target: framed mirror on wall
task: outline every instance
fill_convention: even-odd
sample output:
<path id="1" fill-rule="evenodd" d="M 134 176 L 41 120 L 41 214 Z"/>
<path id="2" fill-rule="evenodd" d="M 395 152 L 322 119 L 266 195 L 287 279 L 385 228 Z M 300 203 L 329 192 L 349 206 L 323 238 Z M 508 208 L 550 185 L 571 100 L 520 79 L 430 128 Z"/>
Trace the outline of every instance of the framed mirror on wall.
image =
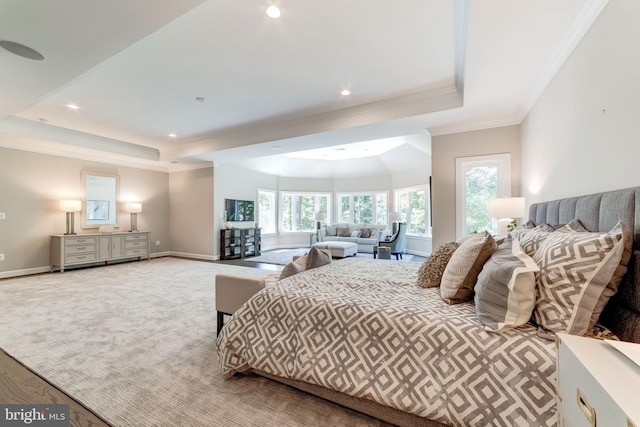
<path id="1" fill-rule="evenodd" d="M 119 176 L 114 174 L 99 173 L 82 171 L 82 184 L 84 191 L 84 196 L 82 210 L 82 228 L 98 228 L 102 225 L 111 225 L 117 228 L 117 203 L 119 191 Z"/>

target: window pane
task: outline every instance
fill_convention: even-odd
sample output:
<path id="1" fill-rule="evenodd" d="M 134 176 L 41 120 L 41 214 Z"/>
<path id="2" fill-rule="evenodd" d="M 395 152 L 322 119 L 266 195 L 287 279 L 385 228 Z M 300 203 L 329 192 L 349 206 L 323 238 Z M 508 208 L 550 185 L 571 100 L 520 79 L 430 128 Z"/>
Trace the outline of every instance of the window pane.
<path id="1" fill-rule="evenodd" d="M 338 222 L 350 222 L 350 207 L 351 197 L 347 195 L 339 196 L 339 211 L 338 216 L 339 214 Z"/>
<path id="2" fill-rule="evenodd" d="M 276 224 L 275 217 L 276 219 L 275 200 L 275 192 L 271 191 L 264 191 L 260 190 L 258 194 L 258 224 L 262 229 L 262 233 L 276 233 Z"/>
<path id="3" fill-rule="evenodd" d="M 498 166 L 479 166 L 467 168 L 465 172 L 466 196 L 465 204 L 466 208 L 466 220 L 465 231 L 469 233 L 474 231 L 489 230 L 493 229 L 492 221 L 489 217 L 487 208 L 489 199 L 498 197 Z"/>
<path id="4" fill-rule="evenodd" d="M 282 216 L 282 231 L 293 231 L 293 196 L 289 195 L 282 195 L 282 204 L 281 208 Z"/>
<path id="5" fill-rule="evenodd" d="M 410 201 L 410 227 L 409 229 L 412 234 L 426 234 L 426 229 L 425 225 L 426 217 L 426 191 L 415 191 L 409 193 Z"/>
<path id="6" fill-rule="evenodd" d="M 313 232 L 316 228 L 316 222 L 314 219 L 314 212 L 325 212 L 325 218 L 329 218 L 328 214 L 330 210 L 329 194 L 302 194 L 281 192 L 281 207 L 282 219 L 281 230 L 284 232 Z"/>
<path id="7" fill-rule="evenodd" d="M 357 195 L 353 197 L 354 201 L 354 214 L 353 223 L 372 223 L 373 217 L 373 197 L 370 195 Z"/>
<path id="8" fill-rule="evenodd" d="M 387 195 L 382 193 L 376 195 L 376 219 L 375 223 L 379 225 L 387 225 L 387 209 L 388 211 Z"/>

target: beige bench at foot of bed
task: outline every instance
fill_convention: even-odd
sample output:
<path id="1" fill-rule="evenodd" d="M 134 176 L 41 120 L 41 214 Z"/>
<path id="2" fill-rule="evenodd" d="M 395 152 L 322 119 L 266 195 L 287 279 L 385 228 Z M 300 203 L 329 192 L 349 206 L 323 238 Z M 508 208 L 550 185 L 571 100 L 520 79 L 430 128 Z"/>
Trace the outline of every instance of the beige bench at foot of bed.
<path id="1" fill-rule="evenodd" d="M 321 249 L 327 248 L 331 251 L 332 258 L 344 258 L 350 256 L 355 256 L 358 251 L 358 244 L 350 242 L 330 241 L 320 242 L 311 245 Z"/>

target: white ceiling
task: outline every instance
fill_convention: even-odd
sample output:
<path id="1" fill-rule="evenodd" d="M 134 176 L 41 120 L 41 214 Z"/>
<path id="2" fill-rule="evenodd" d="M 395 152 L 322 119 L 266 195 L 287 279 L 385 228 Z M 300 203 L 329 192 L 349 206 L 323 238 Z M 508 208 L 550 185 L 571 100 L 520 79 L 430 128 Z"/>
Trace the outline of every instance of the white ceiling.
<path id="1" fill-rule="evenodd" d="M 3 1 L 0 22 L 0 39 L 22 43 L 45 55 L 45 61 L 26 60 L 0 48 L 0 146 L 37 151 L 168 171 L 202 162 L 233 162 L 291 176 L 321 176 L 329 171 L 335 176 L 354 167 L 345 160 L 308 163 L 281 157 L 281 153 L 395 137 L 406 137 L 407 144 L 361 163 L 366 169 L 383 167 L 390 172 L 429 155 L 428 136 L 519 123 L 570 52 L 606 4 L 608 0 L 550 0 L 524 1 L 502 0 L 402 0 L 392 4 L 385 0 L 207 0 L 160 1 L 156 0 L 58 0 L 51 2 Z M 281 7 L 282 15 L 277 21 L 266 16 L 266 7 L 272 3 Z M 81 109 L 72 112 L 65 105 L 75 102 Z M 348 96 L 339 95 L 345 87 L 353 92 Z"/>

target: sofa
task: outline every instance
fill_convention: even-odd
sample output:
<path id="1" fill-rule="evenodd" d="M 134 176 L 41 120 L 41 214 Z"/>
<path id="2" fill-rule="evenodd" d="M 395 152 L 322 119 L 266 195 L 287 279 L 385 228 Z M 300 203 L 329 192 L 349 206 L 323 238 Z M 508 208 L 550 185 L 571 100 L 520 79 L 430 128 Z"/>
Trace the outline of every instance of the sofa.
<path id="1" fill-rule="evenodd" d="M 384 240 L 388 233 L 385 225 L 376 225 L 360 223 L 348 224 L 350 223 L 336 223 L 338 224 L 328 225 L 319 229 L 319 241 L 324 242 L 333 241 L 350 242 L 358 244 L 358 253 L 374 253 L 374 247 L 378 245 L 381 240 Z"/>

